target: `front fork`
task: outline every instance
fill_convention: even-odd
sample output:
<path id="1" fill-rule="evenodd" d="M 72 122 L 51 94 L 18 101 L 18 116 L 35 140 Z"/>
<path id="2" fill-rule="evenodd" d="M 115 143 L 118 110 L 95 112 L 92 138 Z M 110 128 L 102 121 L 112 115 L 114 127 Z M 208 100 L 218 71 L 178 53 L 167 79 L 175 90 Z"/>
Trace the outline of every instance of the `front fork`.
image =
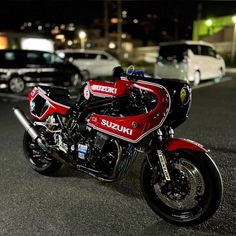
<path id="1" fill-rule="evenodd" d="M 163 152 L 161 151 L 163 150 L 157 149 L 156 152 L 156 154 L 158 157 L 161 168 L 162 173 L 166 181 L 171 181 L 170 175 L 168 170 L 166 158 Z M 152 164 L 149 158 L 148 153 L 147 155 L 147 160 L 149 164 L 150 168 L 153 172 L 157 172 L 156 166 Z"/>
<path id="2" fill-rule="evenodd" d="M 171 181 L 170 175 L 168 169 L 167 161 L 165 155 L 162 150 L 164 149 L 162 148 L 157 148 L 156 153 L 156 154 L 158 157 L 160 164 L 163 176 L 164 176 L 166 181 Z M 159 143 L 162 144 L 163 142 L 163 134 L 161 130 L 159 128 L 157 131 L 157 135 Z M 170 127 L 168 130 L 168 136 L 171 138 L 175 137 L 174 136 L 174 130 Z M 164 145 L 159 145 L 162 146 Z"/>
<path id="3" fill-rule="evenodd" d="M 160 163 L 161 169 L 161 170 L 166 181 L 171 181 L 170 174 L 169 175 L 168 165 L 165 154 L 162 150 L 166 150 L 167 153 L 174 152 L 180 150 L 191 150 L 196 151 L 202 153 L 206 153 L 210 150 L 207 150 L 200 144 L 191 140 L 187 139 L 180 139 L 174 138 L 174 132 L 172 128 L 169 128 L 165 130 L 166 135 L 164 135 L 168 137 L 163 143 L 163 135 L 161 130 L 159 128 L 157 131 L 157 137 L 159 145 L 153 151 L 155 151 Z M 149 158 L 147 153 L 147 155 L 148 160 L 151 170 L 155 171 L 152 164 L 151 165 Z"/>
<path id="4" fill-rule="evenodd" d="M 162 170 L 164 176 L 166 180 L 167 181 L 171 181 L 171 180 L 168 169 L 167 164 L 166 158 L 163 152 L 161 151 L 163 150 L 157 150 L 157 155 L 158 155 Z"/>

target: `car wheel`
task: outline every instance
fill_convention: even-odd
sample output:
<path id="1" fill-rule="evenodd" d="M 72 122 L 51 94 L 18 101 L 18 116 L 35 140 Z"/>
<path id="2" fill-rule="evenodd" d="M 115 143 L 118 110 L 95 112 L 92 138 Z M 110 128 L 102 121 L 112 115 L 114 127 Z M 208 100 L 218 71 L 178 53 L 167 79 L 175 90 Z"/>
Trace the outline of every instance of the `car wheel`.
<path id="1" fill-rule="evenodd" d="M 194 77 L 193 84 L 195 86 L 199 85 L 199 84 L 201 80 L 201 76 L 199 71 L 195 71 L 194 73 Z"/>
<path id="2" fill-rule="evenodd" d="M 88 70 L 84 70 L 82 71 L 81 72 L 81 73 L 83 77 L 84 80 L 86 81 L 90 79 L 90 74 Z"/>
<path id="3" fill-rule="evenodd" d="M 23 92 L 25 88 L 25 83 L 23 79 L 19 76 L 14 76 L 16 77 L 12 77 L 9 82 L 9 90 L 13 93 L 14 93 L 18 94 Z"/>
<path id="4" fill-rule="evenodd" d="M 218 78 L 221 80 L 223 77 L 223 71 L 221 67 L 218 71 Z"/>
<path id="5" fill-rule="evenodd" d="M 71 78 L 71 83 L 73 87 L 81 87 L 82 83 L 82 79 L 80 75 L 78 74 L 73 74 Z"/>

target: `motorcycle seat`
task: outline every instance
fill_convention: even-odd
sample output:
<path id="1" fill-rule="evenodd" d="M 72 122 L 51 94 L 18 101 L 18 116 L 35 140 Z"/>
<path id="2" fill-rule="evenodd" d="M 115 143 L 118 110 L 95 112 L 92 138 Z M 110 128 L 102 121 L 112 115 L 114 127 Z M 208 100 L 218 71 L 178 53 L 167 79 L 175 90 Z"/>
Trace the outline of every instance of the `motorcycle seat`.
<path id="1" fill-rule="evenodd" d="M 71 99 L 69 93 L 68 89 L 59 87 L 51 87 L 48 91 L 48 97 L 50 98 L 54 101 L 67 106 L 72 107 L 76 105 L 76 101 Z"/>
<path id="2" fill-rule="evenodd" d="M 76 101 L 69 98 L 70 97 L 66 98 L 65 98 L 57 96 L 50 96 L 51 99 L 56 102 L 67 106 L 72 107 L 76 106 Z"/>

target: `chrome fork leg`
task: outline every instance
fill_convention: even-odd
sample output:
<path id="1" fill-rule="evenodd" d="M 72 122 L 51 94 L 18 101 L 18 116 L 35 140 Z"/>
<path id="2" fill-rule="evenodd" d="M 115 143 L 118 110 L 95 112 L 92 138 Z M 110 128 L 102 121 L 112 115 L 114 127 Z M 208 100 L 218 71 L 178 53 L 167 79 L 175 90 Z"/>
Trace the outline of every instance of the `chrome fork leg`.
<path id="1" fill-rule="evenodd" d="M 159 158 L 159 160 L 161 164 L 161 166 L 164 176 L 166 180 L 167 181 L 171 181 L 171 180 L 167 166 L 167 162 L 165 156 L 161 150 L 157 150 L 157 154 Z"/>

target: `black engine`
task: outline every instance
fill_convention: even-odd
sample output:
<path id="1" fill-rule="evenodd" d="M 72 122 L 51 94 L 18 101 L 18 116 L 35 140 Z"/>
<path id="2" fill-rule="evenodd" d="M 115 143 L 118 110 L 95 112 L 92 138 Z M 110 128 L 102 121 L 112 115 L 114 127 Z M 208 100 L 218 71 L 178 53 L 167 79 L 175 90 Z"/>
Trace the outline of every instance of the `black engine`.
<path id="1" fill-rule="evenodd" d="M 110 176 L 113 172 L 119 153 L 121 149 L 118 141 L 112 138 L 105 134 L 95 131 L 88 127 L 84 126 L 80 126 L 77 133 L 78 141 L 76 145 L 74 157 L 77 164 L 92 169 L 97 172 Z"/>

